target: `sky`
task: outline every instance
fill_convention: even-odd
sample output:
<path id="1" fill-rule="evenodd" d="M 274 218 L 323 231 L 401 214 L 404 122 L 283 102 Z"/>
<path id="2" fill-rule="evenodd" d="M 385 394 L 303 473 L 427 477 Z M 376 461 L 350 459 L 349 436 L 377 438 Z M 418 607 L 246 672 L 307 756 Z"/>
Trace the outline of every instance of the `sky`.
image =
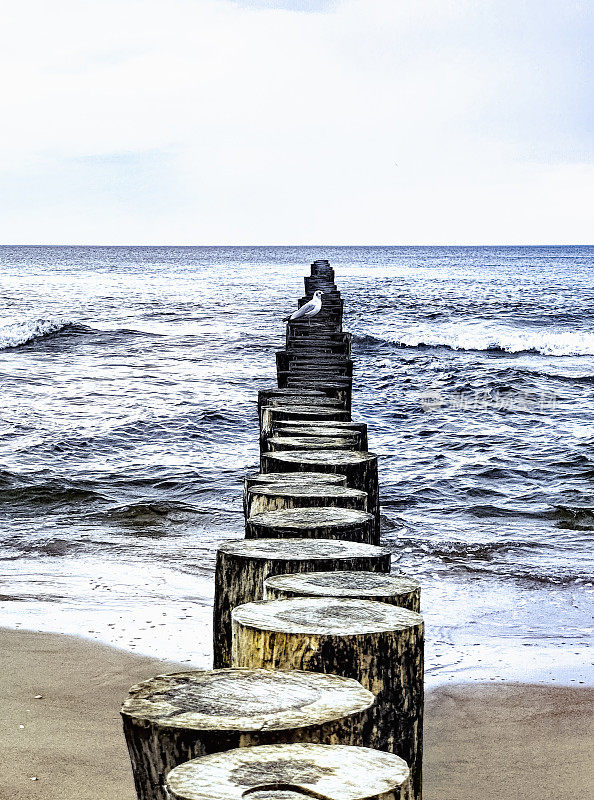
<path id="1" fill-rule="evenodd" d="M 583 0 L 115 0 L 24 0 L 3 5 L 0 45 L 0 244 L 258 245 L 269 244 L 397 245 L 402 244 L 594 244 L 594 55 L 594 3 Z"/>

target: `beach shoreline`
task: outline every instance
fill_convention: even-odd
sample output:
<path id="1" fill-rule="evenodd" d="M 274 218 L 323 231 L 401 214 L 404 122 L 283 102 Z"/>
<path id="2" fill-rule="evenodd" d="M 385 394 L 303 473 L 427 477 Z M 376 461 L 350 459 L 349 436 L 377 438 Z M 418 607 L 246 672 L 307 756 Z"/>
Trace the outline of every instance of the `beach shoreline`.
<path id="1" fill-rule="evenodd" d="M 77 637 L 20 630 L 0 629 L 2 664 L 0 687 L 4 721 L 1 747 L 6 759 L 0 783 L 0 796 L 18 800 L 135 800 L 131 772 L 119 718 L 119 707 L 130 685 L 159 673 L 187 669 L 187 665 L 146 657 Z M 594 776 L 589 766 L 594 737 L 591 715 L 594 688 L 513 683 L 442 685 L 426 694 L 424 800 L 494 800 L 503 797 L 536 800 L 548 795 L 560 800 L 586 796 Z"/>

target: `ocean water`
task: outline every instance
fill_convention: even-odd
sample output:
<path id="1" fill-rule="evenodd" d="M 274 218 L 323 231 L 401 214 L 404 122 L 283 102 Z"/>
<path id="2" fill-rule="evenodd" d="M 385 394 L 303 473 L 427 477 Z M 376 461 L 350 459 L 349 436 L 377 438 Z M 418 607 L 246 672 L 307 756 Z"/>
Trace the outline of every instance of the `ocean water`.
<path id="1" fill-rule="evenodd" d="M 384 539 L 394 550 L 394 566 L 421 579 L 427 630 L 427 685 L 466 680 L 524 680 L 591 684 L 594 506 L 594 248 L 280 248 L 0 247 L 0 625 L 79 634 L 135 651 L 204 666 L 208 665 L 215 550 L 219 540 L 242 536 L 241 480 L 258 465 L 256 391 L 275 382 L 275 350 L 284 346 L 282 316 L 294 308 L 313 258 L 329 258 L 345 301 L 344 328 L 354 333 L 354 415 L 369 424 L 370 448 L 380 455 Z"/>

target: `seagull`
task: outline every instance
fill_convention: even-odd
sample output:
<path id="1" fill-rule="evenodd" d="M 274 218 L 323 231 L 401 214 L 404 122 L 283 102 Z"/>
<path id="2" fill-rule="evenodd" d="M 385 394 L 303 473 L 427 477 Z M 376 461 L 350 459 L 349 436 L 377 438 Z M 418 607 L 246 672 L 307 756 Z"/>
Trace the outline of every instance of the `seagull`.
<path id="1" fill-rule="evenodd" d="M 294 321 L 303 317 L 307 318 L 308 320 L 316 315 L 320 312 L 322 305 L 322 299 L 323 291 L 317 290 L 314 294 L 312 299 L 283 320 L 285 322 Z"/>

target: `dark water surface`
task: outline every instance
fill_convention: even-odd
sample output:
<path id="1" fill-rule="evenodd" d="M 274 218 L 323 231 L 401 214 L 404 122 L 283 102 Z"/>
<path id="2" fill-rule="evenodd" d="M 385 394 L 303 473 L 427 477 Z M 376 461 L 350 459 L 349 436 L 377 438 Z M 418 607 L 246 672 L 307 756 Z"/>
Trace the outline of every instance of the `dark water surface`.
<path id="1" fill-rule="evenodd" d="M 422 579 L 427 622 L 429 683 L 463 679 L 592 681 L 588 646 L 591 633 L 594 513 L 594 248 L 200 248 L 0 247 L 0 572 L 0 624 L 81 634 L 141 652 L 206 665 L 216 542 L 242 534 L 241 478 L 257 466 L 256 390 L 274 382 L 274 351 L 283 346 L 282 316 L 294 307 L 311 259 L 328 257 L 345 301 L 345 329 L 354 332 L 355 415 L 369 423 L 371 449 L 380 454 L 385 540 L 393 547 L 396 566 Z"/>

